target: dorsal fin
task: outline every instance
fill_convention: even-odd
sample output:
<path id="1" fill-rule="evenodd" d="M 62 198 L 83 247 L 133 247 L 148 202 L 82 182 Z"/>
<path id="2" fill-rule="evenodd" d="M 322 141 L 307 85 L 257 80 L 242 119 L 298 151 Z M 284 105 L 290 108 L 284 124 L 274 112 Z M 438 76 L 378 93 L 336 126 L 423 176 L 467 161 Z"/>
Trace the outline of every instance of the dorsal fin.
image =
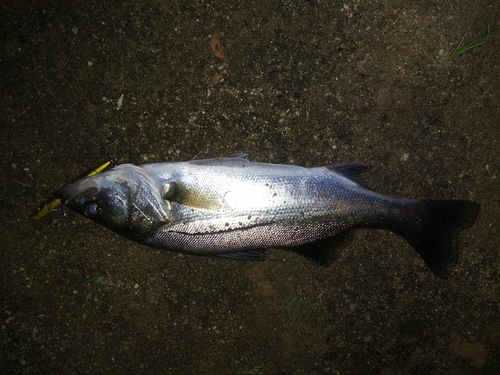
<path id="1" fill-rule="evenodd" d="M 364 175 L 372 168 L 370 166 L 365 164 L 359 163 L 343 163 L 341 164 L 326 166 L 326 168 L 344 177 L 360 186 L 367 188 L 367 185 L 364 179 Z"/>
<path id="2" fill-rule="evenodd" d="M 218 166 L 222 165 L 229 166 L 239 166 L 244 165 L 250 163 L 246 158 L 249 154 L 240 153 L 242 154 L 233 154 L 223 157 L 218 157 L 202 159 L 197 159 L 189 161 L 190 164 L 208 166 Z"/>

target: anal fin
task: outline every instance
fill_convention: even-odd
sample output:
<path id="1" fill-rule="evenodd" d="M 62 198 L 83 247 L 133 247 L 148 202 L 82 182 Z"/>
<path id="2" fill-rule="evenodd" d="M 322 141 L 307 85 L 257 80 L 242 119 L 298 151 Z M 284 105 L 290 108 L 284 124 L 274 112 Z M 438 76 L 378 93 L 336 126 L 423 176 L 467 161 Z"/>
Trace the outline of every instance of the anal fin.
<path id="1" fill-rule="evenodd" d="M 257 250 L 250 250 L 234 252 L 226 253 L 215 254 L 212 256 L 228 259 L 238 260 L 253 261 L 263 261 L 265 258 L 265 250 L 259 250 L 261 249 Z"/>
<path id="2" fill-rule="evenodd" d="M 288 249 L 317 263 L 324 266 L 329 266 L 340 257 L 342 250 L 346 247 L 348 243 L 352 241 L 353 235 L 353 231 L 347 231 L 337 235 Z"/>

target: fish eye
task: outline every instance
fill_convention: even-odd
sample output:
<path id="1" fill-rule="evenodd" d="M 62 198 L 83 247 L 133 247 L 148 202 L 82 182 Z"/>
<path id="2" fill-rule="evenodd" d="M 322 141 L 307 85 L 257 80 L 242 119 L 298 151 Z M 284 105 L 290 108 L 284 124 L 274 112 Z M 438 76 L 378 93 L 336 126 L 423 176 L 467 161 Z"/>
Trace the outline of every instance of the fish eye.
<path id="1" fill-rule="evenodd" d="M 85 215 L 90 218 L 98 216 L 102 211 L 102 208 L 95 202 L 91 202 L 89 203 L 88 203 L 85 209 Z"/>

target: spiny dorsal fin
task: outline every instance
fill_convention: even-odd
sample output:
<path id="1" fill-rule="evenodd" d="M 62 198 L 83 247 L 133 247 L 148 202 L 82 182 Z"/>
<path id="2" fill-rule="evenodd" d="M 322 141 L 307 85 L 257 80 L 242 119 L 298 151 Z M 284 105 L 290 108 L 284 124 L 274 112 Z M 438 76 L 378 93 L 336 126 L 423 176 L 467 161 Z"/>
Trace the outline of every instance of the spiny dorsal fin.
<path id="1" fill-rule="evenodd" d="M 227 156 L 201 159 L 197 159 L 189 161 L 189 163 L 194 165 L 211 166 L 218 166 L 222 165 L 227 166 L 239 166 L 244 165 L 250 163 L 246 158 L 249 154 L 245 154 L 232 154 Z"/>

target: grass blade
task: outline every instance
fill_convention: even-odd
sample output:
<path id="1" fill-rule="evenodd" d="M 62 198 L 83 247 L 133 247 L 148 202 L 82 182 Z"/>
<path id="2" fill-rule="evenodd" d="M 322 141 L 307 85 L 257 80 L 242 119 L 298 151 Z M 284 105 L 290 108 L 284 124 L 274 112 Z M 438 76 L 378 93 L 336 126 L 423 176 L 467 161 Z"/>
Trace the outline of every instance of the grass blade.
<path id="1" fill-rule="evenodd" d="M 480 45 L 486 42 L 489 36 L 500 31 L 500 29 L 495 29 L 497 30 L 489 31 L 485 34 L 469 42 L 461 47 L 460 47 L 464 39 L 467 32 L 467 29 L 466 31 L 462 37 L 460 41 L 455 48 L 448 58 L 448 60 L 450 60 L 462 54 L 467 51 Z"/>
<path id="2" fill-rule="evenodd" d="M 79 286 L 95 282 L 96 281 L 100 278 L 104 276 L 106 274 L 103 272 L 101 272 L 85 280 L 81 283 L 80 282 Z"/>
<path id="3" fill-rule="evenodd" d="M 280 310 L 280 313 L 282 313 L 288 310 L 298 299 L 303 298 L 300 296 L 297 296 L 290 298 L 289 302 Z"/>

